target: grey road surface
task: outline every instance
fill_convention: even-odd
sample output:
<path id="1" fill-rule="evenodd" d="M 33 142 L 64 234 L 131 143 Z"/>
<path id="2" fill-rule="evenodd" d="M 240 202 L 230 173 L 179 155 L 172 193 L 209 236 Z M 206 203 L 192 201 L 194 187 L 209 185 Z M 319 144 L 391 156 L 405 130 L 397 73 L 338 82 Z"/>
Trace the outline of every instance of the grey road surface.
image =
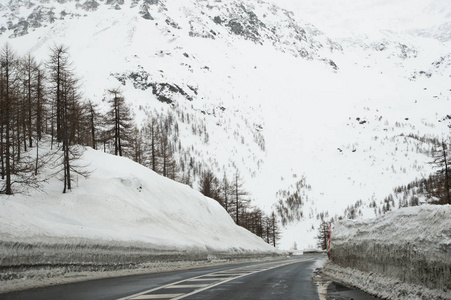
<path id="1" fill-rule="evenodd" d="M 283 300 L 297 299 L 316 300 L 320 299 L 316 282 L 312 280 L 314 270 L 322 265 L 326 258 L 322 255 L 304 255 L 287 259 L 211 267 L 180 271 L 167 272 L 96 280 L 29 290 L 0 295 L 0 300 L 39 299 L 53 300 L 90 299 L 110 299 L 119 300 L 158 299 L 256 299 L 268 300 L 272 299 Z M 353 291 L 353 300 L 375 299 L 358 291 Z M 324 299 L 352 299 L 345 297 L 341 297 L 340 291 L 334 288 L 333 296 Z"/>

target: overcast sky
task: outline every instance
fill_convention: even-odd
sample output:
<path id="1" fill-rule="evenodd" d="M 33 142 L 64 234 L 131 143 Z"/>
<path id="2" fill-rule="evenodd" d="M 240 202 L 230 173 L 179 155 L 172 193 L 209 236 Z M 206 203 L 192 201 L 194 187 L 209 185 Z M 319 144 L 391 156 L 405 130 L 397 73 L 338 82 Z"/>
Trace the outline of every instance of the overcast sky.
<path id="1" fill-rule="evenodd" d="M 425 28 L 443 22 L 444 19 L 451 20 L 451 0 L 271 0 L 271 1 L 294 11 L 299 18 L 313 24 L 322 30 L 331 31 L 338 34 L 348 31 L 353 31 L 357 33 L 363 33 L 385 29 L 393 30 L 397 31 L 415 28 Z"/>

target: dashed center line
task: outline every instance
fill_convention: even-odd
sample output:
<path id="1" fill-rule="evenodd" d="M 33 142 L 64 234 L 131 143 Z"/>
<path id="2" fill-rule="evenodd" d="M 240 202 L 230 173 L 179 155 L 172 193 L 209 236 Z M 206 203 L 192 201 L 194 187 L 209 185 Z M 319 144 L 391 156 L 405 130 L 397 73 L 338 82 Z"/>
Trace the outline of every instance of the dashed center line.
<path id="1" fill-rule="evenodd" d="M 129 300 L 152 299 L 167 299 L 178 300 L 201 292 L 236 279 L 257 273 L 291 264 L 312 260 L 314 259 L 298 259 L 282 262 L 275 262 L 263 263 L 259 265 L 255 265 L 237 268 L 224 271 L 220 271 L 202 275 L 182 280 L 158 287 L 119 299 L 117 300 Z M 169 290 L 172 289 L 187 289 L 188 291 L 184 293 L 164 293 L 163 291 Z M 193 283 L 203 281 L 208 283 Z"/>

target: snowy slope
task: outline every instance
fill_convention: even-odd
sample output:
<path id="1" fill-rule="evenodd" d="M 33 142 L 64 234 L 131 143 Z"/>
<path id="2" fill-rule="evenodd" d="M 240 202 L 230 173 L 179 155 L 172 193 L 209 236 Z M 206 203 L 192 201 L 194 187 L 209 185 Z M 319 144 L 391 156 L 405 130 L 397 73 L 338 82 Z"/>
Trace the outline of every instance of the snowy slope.
<path id="1" fill-rule="evenodd" d="M 186 186 L 172 181 L 156 174 L 152 171 L 128 159 L 107 154 L 88 148 L 78 164 L 87 166 L 83 169 L 92 172 L 87 180 L 82 177 L 74 179 L 77 186 L 71 193 L 61 194 L 62 183 L 55 177 L 43 185 L 42 191 L 29 191 L 28 195 L 1 196 L 0 201 L 0 234 L 2 242 L 52 244 L 67 241 L 77 244 L 83 242 L 104 244 L 110 242 L 117 243 L 143 245 L 153 249 L 209 251 L 244 251 L 271 252 L 275 249 L 246 230 L 235 225 L 232 219 L 216 201 L 208 198 Z M 50 165 L 46 171 L 52 172 Z"/>
<path id="2" fill-rule="evenodd" d="M 82 79 L 85 97 L 104 105 L 105 90 L 120 86 L 128 102 L 132 104 L 137 124 L 141 125 L 148 112 L 173 113 L 179 124 L 183 151 L 214 170 L 220 179 L 225 171 L 230 177 L 237 165 L 246 180 L 246 186 L 255 204 L 270 212 L 278 198 L 277 191 L 293 190 L 302 177 L 310 187 L 303 189 L 303 220 L 284 228 L 280 247 L 287 249 L 295 243 L 300 247 L 314 247 L 319 214 L 323 213 L 331 217 L 343 215 L 345 209 L 359 201 L 363 203 L 359 208 L 364 216 L 376 215 L 370 203 L 380 204 L 394 187 L 428 175 L 432 170 L 428 154 L 433 146 L 408 136 L 443 138 L 449 137 L 448 123 L 442 122 L 449 111 L 451 97 L 449 56 L 451 47 L 446 39 L 436 37 L 446 35 L 446 23 L 449 18 L 448 1 L 377 1 L 356 5 L 356 1 L 348 0 L 338 4 L 333 1 L 281 1 L 276 3 L 292 8 L 296 15 L 262 1 L 131 1 L 100 1 L 72 2 L 16 1 L 8 7 L 2 1 L 0 46 L 7 42 L 21 54 L 31 53 L 42 61 L 47 59 L 50 47 L 55 44 L 67 44 L 77 73 Z M 173 100 L 172 105 L 158 101 L 158 95 L 152 92 L 152 84 L 170 84 L 179 86 L 184 93 L 161 92 Z M 193 134 L 193 125 L 182 121 L 180 115 L 182 111 L 191 115 L 194 123 L 205 128 L 209 138 Z M 89 4 L 94 2 L 100 4 L 95 10 Z"/>

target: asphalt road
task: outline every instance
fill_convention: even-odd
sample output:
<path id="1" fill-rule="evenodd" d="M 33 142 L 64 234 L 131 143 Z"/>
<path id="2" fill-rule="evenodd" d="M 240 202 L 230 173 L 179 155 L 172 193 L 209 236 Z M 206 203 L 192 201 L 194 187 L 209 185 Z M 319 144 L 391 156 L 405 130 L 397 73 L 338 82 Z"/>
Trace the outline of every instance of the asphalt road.
<path id="1" fill-rule="evenodd" d="M 0 300 L 36 299 L 57 300 L 84 299 L 82 300 L 97 299 L 133 300 L 142 299 L 264 299 L 288 300 L 292 299 L 319 300 L 317 282 L 312 280 L 314 270 L 323 265 L 326 256 L 320 255 L 305 255 L 287 259 L 253 263 L 218 266 L 189 270 L 168 272 L 103 279 L 35 289 L 7 294 L 0 294 Z M 359 300 L 373 299 L 358 291 L 353 291 L 353 300 Z M 333 297 L 323 299 L 352 299 L 343 296 L 335 288 Z M 340 288 L 349 293 L 349 289 Z"/>

